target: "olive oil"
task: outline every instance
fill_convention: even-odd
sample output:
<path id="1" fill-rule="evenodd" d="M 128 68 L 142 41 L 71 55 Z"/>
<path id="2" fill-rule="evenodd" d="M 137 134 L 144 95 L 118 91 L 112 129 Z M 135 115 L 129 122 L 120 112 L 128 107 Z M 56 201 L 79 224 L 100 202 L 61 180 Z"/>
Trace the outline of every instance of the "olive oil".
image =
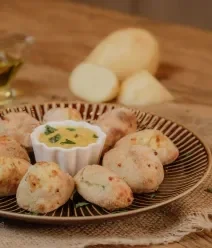
<path id="1" fill-rule="evenodd" d="M 1 92 L 4 88 L 8 88 L 11 80 L 15 77 L 16 74 L 19 70 L 23 63 L 23 62 L 19 57 L 18 59 L 14 58 L 13 58 L 5 53 L 6 52 L 0 52 L 0 90 Z"/>
<path id="2" fill-rule="evenodd" d="M 19 33 L 15 33 L 13 34 L 7 34 L 0 37 L 0 107 L 11 102 L 11 100 L 15 99 L 16 97 L 21 95 L 19 90 L 11 87 L 11 81 L 13 80 L 17 73 L 20 69 L 25 61 L 27 55 L 29 50 L 29 46 L 34 43 L 34 39 L 32 36 L 28 36 L 24 34 Z"/>

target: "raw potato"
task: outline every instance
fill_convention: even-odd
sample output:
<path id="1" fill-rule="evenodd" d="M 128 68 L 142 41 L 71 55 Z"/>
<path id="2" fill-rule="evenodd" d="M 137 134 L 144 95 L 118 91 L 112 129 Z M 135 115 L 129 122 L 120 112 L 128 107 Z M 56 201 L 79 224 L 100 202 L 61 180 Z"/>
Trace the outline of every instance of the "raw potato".
<path id="1" fill-rule="evenodd" d="M 17 158 L 13 158 L 5 157 L 1 156 L 0 159 L 0 197 L 6 196 L 15 195 L 19 184 L 23 177 L 27 171 L 30 165 L 30 163 L 25 160 Z"/>
<path id="2" fill-rule="evenodd" d="M 69 86 L 72 93 L 76 96 L 86 101 L 96 103 L 105 102 L 109 101 L 113 99 L 118 95 L 119 89 L 119 83 L 117 78 L 115 74 L 111 71 L 103 67 L 86 63 L 82 63 L 75 68 L 72 72 L 69 79 Z"/>
<path id="3" fill-rule="evenodd" d="M 179 150 L 171 140 L 159 130 L 151 129 L 147 129 L 134 133 L 130 134 L 124 137 L 118 141 L 115 145 L 115 147 L 123 147 L 127 145 L 140 145 L 147 146 L 151 147 L 155 151 L 163 165 L 169 164 L 176 160 L 179 155 Z"/>
<path id="4" fill-rule="evenodd" d="M 117 141 L 126 135 L 135 132 L 137 128 L 137 120 L 135 114 L 131 111 L 125 108 L 117 108 L 112 110 L 105 113 L 99 117 L 95 123 L 97 125 L 107 134 L 107 136 L 104 147 L 103 152 L 104 153 L 105 152 L 114 146 Z"/>
<path id="5" fill-rule="evenodd" d="M 133 199 L 133 195 L 131 190 L 129 186 L 121 179 L 115 174 L 111 171 L 99 165 L 88 165 L 79 171 L 75 177 L 76 188 L 79 194 L 86 200 L 99 206 L 109 210 L 119 209 L 127 207 L 132 203 Z"/>
<path id="6" fill-rule="evenodd" d="M 67 202 L 73 192 L 74 188 L 74 181 L 72 177 L 66 173 L 61 170 L 58 165 L 52 162 L 39 162 L 29 168 L 28 172 L 24 176 L 19 185 L 16 196 L 18 205 L 22 208 L 31 212 L 38 213 L 45 213 L 50 212 L 58 208 Z"/>
<path id="7" fill-rule="evenodd" d="M 17 141 L 12 138 L 8 136 L 0 136 L 0 156 L 4 156 L 13 158 L 17 158 L 24 159 L 29 162 L 30 160 L 30 159 L 27 152 Z"/>
<path id="8" fill-rule="evenodd" d="M 3 120 L 0 121 L 0 135 L 7 135 L 12 137 L 13 138 L 23 146 L 26 148 L 30 148 L 32 147 L 30 135 L 35 128 L 40 125 L 39 121 L 34 118 L 30 115 L 25 112 L 12 112 L 5 115 Z"/>
<path id="9" fill-rule="evenodd" d="M 143 106 L 148 105 L 157 104 L 169 101 L 172 101 L 174 98 L 171 94 L 163 85 L 159 83 L 157 79 L 152 76 L 148 71 L 145 70 L 136 74 L 135 74 L 128 78 L 122 83 L 120 91 L 118 98 L 118 102 L 127 106 Z"/>
<path id="10" fill-rule="evenodd" d="M 158 157 L 151 148 L 139 145 L 133 145 L 135 146 L 116 147 L 106 153 L 103 159 L 103 166 L 111 170 L 118 176 L 124 180 L 130 187 L 134 193 L 148 193 L 156 191 L 162 182 L 164 178 L 164 173 L 163 166 Z"/>
<path id="11" fill-rule="evenodd" d="M 73 120 L 78 121 L 82 120 L 81 114 L 75 109 L 73 108 L 52 108 L 45 113 L 43 117 L 43 123 L 49 122 L 52 121 L 56 121 Z"/>
<path id="12" fill-rule="evenodd" d="M 159 64 L 159 46 L 157 41 L 155 37 L 148 31 L 143 29 L 135 28 L 128 28 L 126 29 L 122 29 L 114 32 L 109 35 L 98 44 L 86 59 L 85 61 L 91 63 L 103 66 L 113 71 L 117 76 L 119 80 L 123 80 L 128 77 L 135 73 L 144 69 L 148 70 L 151 74 L 155 74 L 158 68 Z"/>

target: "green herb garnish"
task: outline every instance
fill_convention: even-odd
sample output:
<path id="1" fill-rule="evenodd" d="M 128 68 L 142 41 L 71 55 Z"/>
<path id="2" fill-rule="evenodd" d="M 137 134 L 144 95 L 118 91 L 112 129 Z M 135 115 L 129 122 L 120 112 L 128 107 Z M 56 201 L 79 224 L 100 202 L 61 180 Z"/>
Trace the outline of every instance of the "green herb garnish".
<path id="1" fill-rule="evenodd" d="M 32 212 L 31 215 L 38 215 L 38 213 L 34 212 Z"/>
<path id="2" fill-rule="evenodd" d="M 126 212 L 129 210 L 117 210 L 110 213 L 113 214 L 119 213 Z"/>
<path id="3" fill-rule="evenodd" d="M 156 196 L 155 192 L 154 194 L 153 192 L 150 196 L 151 198 L 155 198 Z"/>
<path id="4" fill-rule="evenodd" d="M 80 135 L 77 134 L 76 133 L 74 137 L 76 138 Z"/>
<path id="5" fill-rule="evenodd" d="M 97 138 L 99 137 L 95 134 L 94 133 L 93 138 Z"/>
<path id="6" fill-rule="evenodd" d="M 75 208 L 77 208 L 91 204 L 87 202 L 80 202 L 75 204 Z"/>
<path id="7" fill-rule="evenodd" d="M 57 129 L 48 125 L 45 126 L 45 130 L 44 134 L 47 135 L 48 135 L 55 132 L 56 130 L 57 132 Z"/>
<path id="8" fill-rule="evenodd" d="M 67 130 L 72 131 L 76 131 L 76 129 L 74 128 L 67 128 Z"/>
<path id="9" fill-rule="evenodd" d="M 38 215 L 38 213 L 34 212 L 31 212 L 27 213 L 24 214 L 28 215 Z"/>
<path id="10" fill-rule="evenodd" d="M 49 141 L 52 143 L 55 143 L 59 141 L 61 139 L 61 135 L 60 134 L 56 134 L 56 135 L 50 138 L 49 137 Z"/>
<path id="11" fill-rule="evenodd" d="M 59 143 L 63 145 L 64 144 L 76 144 L 76 143 L 68 139 L 64 140 L 66 141 Z"/>
<path id="12" fill-rule="evenodd" d="M 212 188 L 207 188 L 205 191 L 209 193 L 212 193 Z"/>

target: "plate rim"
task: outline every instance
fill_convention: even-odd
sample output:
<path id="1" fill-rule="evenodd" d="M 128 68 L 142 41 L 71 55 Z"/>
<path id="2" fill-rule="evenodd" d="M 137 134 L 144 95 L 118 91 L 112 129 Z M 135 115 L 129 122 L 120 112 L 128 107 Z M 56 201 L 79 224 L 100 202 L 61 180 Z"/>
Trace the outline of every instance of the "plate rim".
<path id="1" fill-rule="evenodd" d="M 91 103 L 80 101 L 50 101 L 42 103 L 34 103 L 36 104 L 31 103 L 11 106 L 5 107 L 0 110 L 1 115 L 6 109 L 10 109 L 28 107 L 39 105 L 56 104 L 61 104 L 61 103 L 70 105 L 73 104 L 80 104 L 101 105 L 119 107 L 121 107 L 133 110 L 142 112 L 146 114 L 150 114 L 157 117 L 162 118 L 166 120 L 176 124 L 194 135 L 202 144 L 206 151 L 208 159 L 207 169 L 201 179 L 191 187 L 178 195 L 166 200 L 147 207 L 133 210 L 130 210 L 126 212 L 114 213 L 110 213 L 105 215 L 93 216 L 62 217 L 58 216 L 34 215 L 18 213 L 9 212 L 4 210 L 0 210 L 0 217 L 3 217 L 30 222 L 35 222 L 53 224 L 62 224 L 87 223 L 101 221 L 105 221 L 119 219 L 126 217 L 131 217 L 145 212 L 154 209 L 161 207 L 177 200 L 187 195 L 197 188 L 208 176 L 212 168 L 212 154 L 209 146 L 206 141 L 201 138 L 198 134 L 181 124 L 171 119 L 156 114 L 148 111 L 144 111 L 138 108 L 134 107 L 129 107 L 114 103 Z"/>

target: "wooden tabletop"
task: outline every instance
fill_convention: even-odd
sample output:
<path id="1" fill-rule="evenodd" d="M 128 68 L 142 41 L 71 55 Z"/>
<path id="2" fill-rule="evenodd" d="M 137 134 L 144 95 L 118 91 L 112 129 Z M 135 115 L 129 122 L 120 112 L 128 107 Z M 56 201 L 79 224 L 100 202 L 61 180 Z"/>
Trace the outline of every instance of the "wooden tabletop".
<path id="1" fill-rule="evenodd" d="M 32 35 L 36 38 L 36 42 L 32 49 L 26 65 L 20 72 L 14 82 L 15 87 L 24 92 L 24 96 L 19 99 L 21 102 L 38 100 L 59 98 L 64 99 L 75 99 L 68 89 L 68 77 L 69 73 L 91 50 L 103 37 L 112 31 L 125 27 L 143 27 L 153 32 L 159 40 L 161 47 L 161 65 L 158 72 L 158 77 L 165 86 L 173 93 L 176 98 L 176 102 L 183 103 L 194 103 L 212 106 L 212 33 L 192 28 L 155 22 L 142 18 L 119 13 L 92 8 L 78 4 L 74 4 L 67 0 L 36 0 L 38 1 L 28 0 L 16 1 L 14 0 L 1 0 L 0 5 L 0 35 L 2 30 L 8 32 L 20 32 Z M 151 246 L 157 248 L 161 247 L 174 248 L 212 247 L 212 235 L 210 232 L 191 235 L 185 238 L 179 243 L 163 246 Z"/>

